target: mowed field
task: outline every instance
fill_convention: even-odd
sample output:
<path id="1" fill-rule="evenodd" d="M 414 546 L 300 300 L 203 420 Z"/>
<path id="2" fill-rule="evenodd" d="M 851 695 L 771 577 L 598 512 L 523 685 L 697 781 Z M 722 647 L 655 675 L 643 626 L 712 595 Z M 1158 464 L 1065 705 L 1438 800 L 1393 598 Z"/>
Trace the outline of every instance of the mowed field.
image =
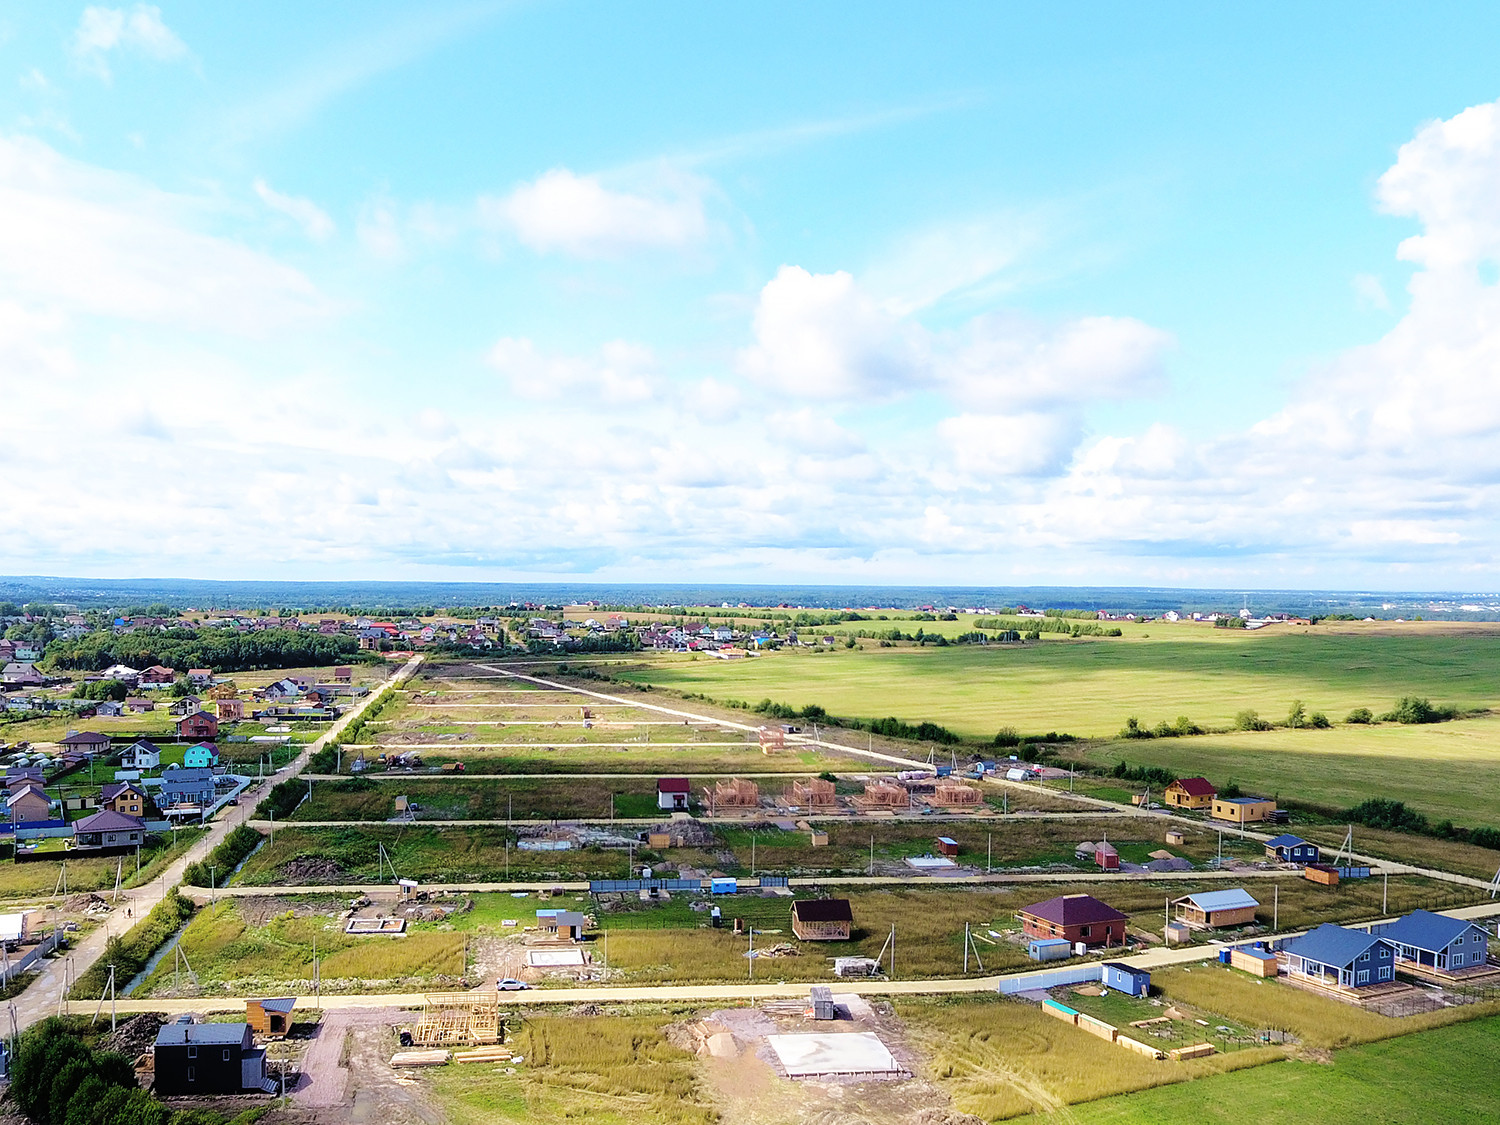
<path id="1" fill-rule="evenodd" d="M 1279 730 L 1177 738 L 1113 742 L 1084 751 L 1083 761 L 1106 769 L 1122 759 L 1133 765 L 1162 766 L 1182 776 L 1203 775 L 1221 787 L 1233 782 L 1250 791 L 1342 809 L 1375 795 L 1401 799 L 1434 820 L 1449 818 L 1458 823 L 1500 825 L 1500 714 L 1418 727 L 1392 724 L 1338 726 L 1328 730 Z"/>
<path id="2" fill-rule="evenodd" d="M 655 658 L 616 673 L 622 679 L 754 703 L 766 698 L 797 707 L 816 703 L 836 715 L 869 718 L 893 715 L 909 722 L 933 720 L 970 739 L 987 739 L 1009 725 L 1024 733 L 1058 730 L 1089 737 L 1112 737 L 1133 714 L 1149 725 L 1185 714 L 1203 726 L 1229 727 L 1240 710 L 1252 709 L 1273 720 L 1284 717 L 1294 699 L 1339 721 L 1353 708 L 1387 709 L 1400 696 L 1414 694 L 1472 709 L 1500 703 L 1500 628 L 1388 624 L 1271 628 L 1250 632 L 1153 623 L 1119 638 L 1049 639 L 1023 646 L 877 647 L 865 640 L 863 649 L 783 650 L 749 660 L 729 662 L 680 656 Z"/>
<path id="3" fill-rule="evenodd" d="M 1305 1122 L 1362 1122 L 1368 1125 L 1408 1125 L 1419 1122 L 1500 1122 L 1500 1019 L 1492 1017 L 1337 1052 L 1331 1065 L 1292 1061 L 1079 1106 L 1066 1114 L 1066 1121 L 1092 1125 L 1236 1125 L 1249 1120 L 1264 1125 L 1300 1125 Z"/>

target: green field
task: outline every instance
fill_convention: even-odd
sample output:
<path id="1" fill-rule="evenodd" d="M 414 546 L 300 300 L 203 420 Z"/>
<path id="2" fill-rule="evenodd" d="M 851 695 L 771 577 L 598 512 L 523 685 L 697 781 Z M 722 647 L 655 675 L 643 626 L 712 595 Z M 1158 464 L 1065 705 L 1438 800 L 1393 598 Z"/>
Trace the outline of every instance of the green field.
<path id="1" fill-rule="evenodd" d="M 1327 626 L 1249 632 L 1152 623 L 1120 638 L 1049 641 L 1022 646 L 835 649 L 821 654 L 788 650 L 737 663 L 666 656 L 614 673 L 622 679 L 753 703 L 765 698 L 797 707 L 816 703 L 832 714 L 865 718 L 893 715 L 909 722 L 931 720 L 973 740 L 988 739 L 1006 725 L 1025 733 L 1053 730 L 1094 737 L 1113 736 L 1133 714 L 1150 725 L 1185 714 L 1203 726 L 1229 727 L 1239 711 L 1252 708 L 1271 720 L 1284 717 L 1294 699 L 1339 720 L 1355 707 L 1387 708 L 1401 695 L 1416 694 L 1468 708 L 1490 707 L 1500 701 L 1500 631 L 1415 625 Z"/>
<path id="2" fill-rule="evenodd" d="M 736 772 L 854 770 L 897 768 L 865 758 L 814 749 L 789 749 L 767 757 L 754 745 L 657 746 L 645 745 L 605 746 L 516 743 L 500 747 L 470 747 L 461 741 L 370 748 L 365 751 L 373 763 L 376 754 L 385 750 L 418 752 L 427 768 L 461 760 L 467 773 L 473 775 L 606 773 L 703 774 L 732 774 Z M 344 748 L 340 769 L 348 774 L 358 751 Z M 422 776 L 392 771 L 393 777 Z M 721 736 L 713 742 L 728 741 Z"/>
<path id="3" fill-rule="evenodd" d="M 1497 1122 L 1500 1118 L 1500 1020 L 1493 1017 L 1336 1052 L 1330 1065 L 1292 1061 L 1078 1106 L 1066 1115 L 1066 1121 L 1090 1125 L 1236 1125 L 1250 1120 L 1265 1125 L 1299 1125 L 1304 1122 L 1363 1122 L 1372 1125 L 1409 1125 L 1420 1122 Z"/>
<path id="4" fill-rule="evenodd" d="M 0 854 L 0 900 L 27 899 L 51 895 L 59 885 L 64 861 L 66 865 L 66 885 L 69 894 L 87 891 L 103 891 L 112 888 L 119 870 L 124 886 L 131 887 L 150 882 L 177 858 L 190 850 L 201 834 L 200 829 L 184 829 L 177 833 L 175 842 L 172 834 L 149 838 L 148 846 L 140 852 L 141 870 L 137 874 L 135 853 L 122 856 L 82 856 L 59 853 L 56 859 L 40 859 L 17 863 L 10 859 L 11 846 L 6 844 Z"/>

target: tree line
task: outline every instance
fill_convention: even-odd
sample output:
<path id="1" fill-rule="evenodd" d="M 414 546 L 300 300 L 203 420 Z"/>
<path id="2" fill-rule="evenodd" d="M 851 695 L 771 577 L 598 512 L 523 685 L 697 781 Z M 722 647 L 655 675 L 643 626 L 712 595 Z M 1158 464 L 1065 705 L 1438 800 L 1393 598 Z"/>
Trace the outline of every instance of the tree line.
<path id="1" fill-rule="evenodd" d="M 171 630 L 160 633 L 139 632 L 120 634 L 98 632 L 73 640 L 52 641 L 41 665 L 47 671 L 98 671 L 118 663 L 139 668 L 160 665 L 176 668 L 206 667 L 223 672 L 325 665 L 359 658 L 358 642 L 352 637 L 278 628 L 246 633 L 231 629 Z"/>

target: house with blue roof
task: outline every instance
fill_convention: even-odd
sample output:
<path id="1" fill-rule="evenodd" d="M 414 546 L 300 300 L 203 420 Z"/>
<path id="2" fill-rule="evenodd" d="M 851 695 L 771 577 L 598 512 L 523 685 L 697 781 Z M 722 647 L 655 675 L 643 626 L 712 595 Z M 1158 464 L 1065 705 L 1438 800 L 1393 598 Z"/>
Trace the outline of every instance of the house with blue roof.
<path id="1" fill-rule="evenodd" d="M 1256 910 L 1260 904 L 1245 889 L 1233 889 L 1196 893 L 1174 900 L 1173 904 L 1178 919 L 1187 923 L 1216 928 L 1254 924 Z"/>
<path id="2" fill-rule="evenodd" d="M 1464 919 L 1453 918 L 1419 909 L 1395 921 L 1374 926 L 1372 932 L 1394 944 L 1397 962 L 1416 969 L 1424 968 L 1447 972 L 1487 966 L 1489 934 L 1482 924 Z"/>
<path id="3" fill-rule="evenodd" d="M 1319 862 L 1321 857 L 1320 847 L 1291 834 L 1284 834 L 1267 841 L 1265 847 L 1267 858 L 1276 862 L 1303 864 Z"/>
<path id="4" fill-rule="evenodd" d="M 1289 976 L 1302 978 L 1325 986 L 1356 989 L 1394 981 L 1396 952 L 1394 943 L 1385 937 L 1328 923 L 1324 923 L 1303 936 L 1287 940 L 1281 947 L 1286 956 Z"/>

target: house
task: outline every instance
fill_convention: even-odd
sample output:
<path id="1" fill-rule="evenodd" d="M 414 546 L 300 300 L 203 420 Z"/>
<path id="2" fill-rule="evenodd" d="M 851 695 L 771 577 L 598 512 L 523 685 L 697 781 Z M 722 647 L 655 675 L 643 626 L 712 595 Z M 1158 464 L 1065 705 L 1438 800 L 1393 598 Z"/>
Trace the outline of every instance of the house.
<path id="1" fill-rule="evenodd" d="M 260 689 L 255 693 L 257 698 L 263 700 L 271 700 L 295 698 L 301 695 L 303 690 L 292 678 L 282 678 Z"/>
<path id="2" fill-rule="evenodd" d="M 335 666 L 333 669 L 333 679 L 335 683 L 349 684 L 352 683 L 352 666 Z"/>
<path id="3" fill-rule="evenodd" d="M 94 704 L 92 708 L 94 715 L 101 717 L 122 717 L 125 713 L 125 703 L 109 700 L 105 700 Z"/>
<path id="4" fill-rule="evenodd" d="M 189 768 L 210 768 L 218 764 L 218 755 L 216 747 L 213 743 L 203 742 L 190 747 L 184 752 L 183 766 Z"/>
<path id="5" fill-rule="evenodd" d="M 1064 938 L 1070 942 L 1097 945 L 1124 944 L 1128 916 L 1085 893 L 1060 896 L 1022 908 L 1019 912 L 1024 935 L 1035 938 Z"/>
<path id="6" fill-rule="evenodd" d="M 109 667 L 99 674 L 101 679 L 108 680 L 116 680 L 133 686 L 138 682 L 140 675 L 139 671 L 122 664 L 117 664 Z"/>
<path id="7" fill-rule="evenodd" d="M 1200 777 L 1176 779 L 1165 789 L 1164 802 L 1170 807 L 1190 809 L 1205 809 L 1210 807 L 1216 795 L 1216 788 L 1205 779 Z"/>
<path id="8" fill-rule="evenodd" d="M 245 714 L 243 701 L 236 699 L 221 699 L 216 702 L 217 719 L 221 722 L 238 722 L 244 719 Z"/>
<path id="9" fill-rule="evenodd" d="M 145 831 L 143 822 L 140 818 L 105 809 L 74 822 L 74 849 L 101 852 L 138 848 L 144 843 Z"/>
<path id="10" fill-rule="evenodd" d="M 690 786 L 687 778 L 661 778 L 657 785 L 657 800 L 659 810 L 686 811 L 689 807 Z"/>
<path id="11" fill-rule="evenodd" d="M 853 920 L 849 901 L 845 899 L 796 900 L 791 907 L 791 924 L 794 935 L 800 940 L 815 941 L 845 941 L 850 940 Z"/>
<path id="12" fill-rule="evenodd" d="M 197 767 L 170 767 L 163 772 L 158 804 L 164 812 L 169 812 L 171 806 L 183 806 L 194 812 L 213 803 L 215 798 L 215 781 L 212 769 Z"/>
<path id="13" fill-rule="evenodd" d="M 152 700 L 141 697 L 127 697 L 124 701 L 124 708 L 131 713 L 146 713 L 154 710 L 155 704 Z"/>
<path id="14" fill-rule="evenodd" d="M 187 676 L 189 683 L 196 687 L 205 688 L 213 682 L 213 673 L 211 669 L 200 668 L 198 669 L 188 669 Z"/>
<path id="15" fill-rule="evenodd" d="M 1187 895 L 1172 902 L 1179 920 L 1217 928 L 1253 924 L 1259 902 L 1243 889 L 1229 889 Z"/>
<path id="16" fill-rule="evenodd" d="M 1488 931 L 1479 923 L 1445 916 L 1419 909 L 1393 922 L 1372 926 L 1372 933 L 1393 943 L 1397 963 L 1449 972 L 1486 966 L 1488 954 Z"/>
<path id="17" fill-rule="evenodd" d="M 12 793 L 18 788 L 27 784 L 34 782 L 39 786 L 44 783 L 44 771 L 39 767 L 31 766 L 29 767 L 11 767 L 6 770 L 4 782 L 7 793 Z"/>
<path id="18" fill-rule="evenodd" d="M 274 1036 L 285 1036 L 291 1026 L 291 1014 L 295 1005 L 295 997 L 270 999 L 250 999 L 246 1001 L 246 1021 L 253 1033 Z"/>
<path id="19" fill-rule="evenodd" d="M 108 736 L 98 732 L 70 732 L 58 741 L 58 745 L 66 750 L 71 750 L 89 754 L 101 753 L 108 750 L 111 741 Z"/>
<path id="20" fill-rule="evenodd" d="M 178 698 L 169 705 L 169 712 L 175 716 L 186 716 L 195 713 L 201 709 L 201 701 L 198 697 L 189 695 Z"/>
<path id="21" fill-rule="evenodd" d="M 40 686 L 46 683 L 46 678 L 36 672 L 33 664 L 21 662 L 9 662 L 0 671 L 0 681 L 7 685 L 15 687 Z"/>
<path id="22" fill-rule="evenodd" d="M 106 783 L 101 790 L 101 804 L 103 809 L 138 818 L 144 818 L 148 803 L 143 789 L 134 781 Z"/>
<path id="23" fill-rule="evenodd" d="M 265 1050 L 254 1047 L 249 1023 L 202 1023 L 174 1022 L 161 1027 L 154 1045 L 154 1090 L 159 1095 L 196 1095 L 237 1094 L 249 1090 L 275 1092 L 265 1073 Z"/>
<path id="24" fill-rule="evenodd" d="M 559 938 L 575 941 L 581 941 L 587 925 L 587 919 L 582 912 L 554 909 L 544 909 L 536 912 L 537 926 L 543 933 L 554 935 Z"/>
<path id="25" fill-rule="evenodd" d="M 1283 834 L 1266 842 L 1265 849 L 1266 857 L 1273 861 L 1284 863 L 1306 864 L 1319 862 L 1321 857 L 1320 848 L 1292 834 Z"/>
<path id="26" fill-rule="evenodd" d="M 158 768 L 160 764 L 160 751 L 150 740 L 140 740 L 127 749 L 122 758 L 122 763 L 126 768 L 140 770 L 150 770 Z"/>
<path id="27" fill-rule="evenodd" d="M 12 824 L 18 824 L 45 821 L 51 818 L 52 801 L 47 797 L 40 783 L 28 780 L 14 787 L 7 796 L 6 803 Z"/>
<path id="28" fill-rule="evenodd" d="M 1359 988 L 1394 981 L 1395 944 L 1386 938 L 1324 922 L 1305 935 L 1287 940 L 1282 947 L 1290 976 L 1302 978 L 1328 987 Z"/>
<path id="29" fill-rule="evenodd" d="M 155 665 L 144 670 L 139 674 L 138 683 L 140 687 L 156 687 L 169 686 L 175 681 L 175 671 L 171 668 L 159 665 Z"/>
<path id="30" fill-rule="evenodd" d="M 1277 809 L 1275 801 L 1260 797 L 1213 798 L 1210 815 L 1213 819 L 1226 821 L 1240 825 L 1268 820 Z"/>
<path id="31" fill-rule="evenodd" d="M 178 737 L 184 739 L 208 739 L 217 738 L 219 731 L 219 723 L 216 717 L 204 711 L 199 711 L 177 720 L 176 727 Z"/>
<path id="32" fill-rule="evenodd" d="M 1107 988 L 1122 992 L 1130 996 L 1142 998 L 1148 996 L 1150 989 L 1150 975 L 1149 971 L 1115 962 L 1105 962 L 1102 967 L 1102 983 Z"/>

